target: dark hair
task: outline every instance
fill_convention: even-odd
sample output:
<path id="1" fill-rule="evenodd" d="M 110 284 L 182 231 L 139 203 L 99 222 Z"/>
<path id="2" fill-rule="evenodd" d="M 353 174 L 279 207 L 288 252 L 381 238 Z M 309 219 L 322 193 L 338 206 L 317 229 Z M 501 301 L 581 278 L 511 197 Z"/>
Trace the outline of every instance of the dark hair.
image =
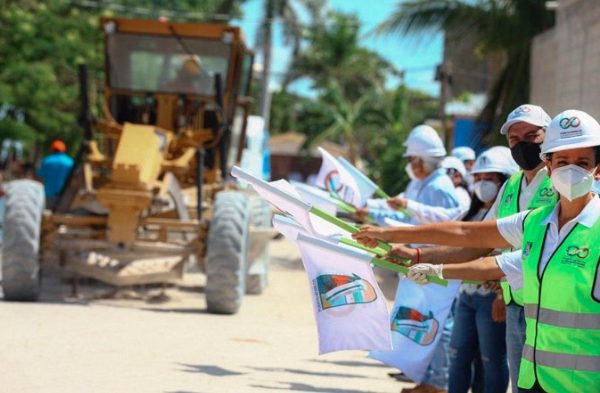
<path id="1" fill-rule="evenodd" d="M 471 199 L 471 204 L 467 212 L 462 221 L 468 221 L 477 214 L 484 204 L 477 196 L 474 192 Z M 500 181 L 499 190 L 505 182 L 509 177 L 505 174 L 497 172 L 494 172 L 498 177 Z"/>

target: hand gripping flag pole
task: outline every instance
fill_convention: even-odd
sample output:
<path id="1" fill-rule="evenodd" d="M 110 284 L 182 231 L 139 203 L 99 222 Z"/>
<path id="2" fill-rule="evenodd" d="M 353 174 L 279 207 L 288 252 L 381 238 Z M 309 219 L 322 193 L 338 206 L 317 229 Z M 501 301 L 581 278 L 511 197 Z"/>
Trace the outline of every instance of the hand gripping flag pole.
<path id="1" fill-rule="evenodd" d="M 408 273 L 409 268 L 378 257 L 383 257 L 387 254 L 384 250 L 377 248 L 369 248 L 351 239 L 343 237 L 338 238 L 326 238 L 325 240 L 335 243 L 346 245 L 377 255 L 370 260 L 372 264 L 381 268 L 404 274 Z M 275 214 L 273 220 L 274 227 L 292 241 L 296 241 L 299 233 L 306 233 L 309 235 L 303 227 L 291 218 L 280 214 Z M 427 278 L 429 282 L 444 286 L 448 285 L 449 282 L 436 276 L 428 275 Z"/>

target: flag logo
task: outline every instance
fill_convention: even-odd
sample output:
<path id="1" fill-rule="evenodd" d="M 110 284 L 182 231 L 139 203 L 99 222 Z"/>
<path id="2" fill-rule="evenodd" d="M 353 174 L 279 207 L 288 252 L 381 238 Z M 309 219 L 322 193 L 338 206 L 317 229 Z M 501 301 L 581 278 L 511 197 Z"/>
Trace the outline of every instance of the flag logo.
<path id="1" fill-rule="evenodd" d="M 348 305 L 369 303 L 378 299 L 373 285 L 356 274 L 349 275 L 329 274 L 319 275 L 319 276 L 312 281 L 318 298 L 319 311 Z"/>
<path id="2" fill-rule="evenodd" d="M 343 186 L 341 182 L 339 177 L 339 173 L 337 170 L 333 170 L 328 173 L 325 177 L 324 182 L 325 187 L 327 191 L 337 194 L 338 193 L 342 190 Z"/>
<path id="3" fill-rule="evenodd" d="M 398 309 L 392 321 L 392 330 L 398 332 L 419 345 L 426 346 L 433 342 L 439 329 L 439 322 L 434 317 L 432 312 L 430 311 L 428 315 L 423 314 L 416 310 L 408 307 L 401 306 Z"/>

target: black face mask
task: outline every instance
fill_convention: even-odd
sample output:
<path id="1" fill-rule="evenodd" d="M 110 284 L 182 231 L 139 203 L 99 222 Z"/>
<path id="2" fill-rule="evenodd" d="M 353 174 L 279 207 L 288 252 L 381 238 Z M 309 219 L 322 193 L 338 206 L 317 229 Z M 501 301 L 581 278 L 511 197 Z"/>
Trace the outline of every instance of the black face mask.
<path id="1" fill-rule="evenodd" d="M 511 154 L 513 158 L 520 167 L 525 170 L 531 170 L 537 167 L 541 162 L 541 160 L 539 156 L 541 151 L 541 144 L 532 142 L 520 142 L 511 148 Z"/>

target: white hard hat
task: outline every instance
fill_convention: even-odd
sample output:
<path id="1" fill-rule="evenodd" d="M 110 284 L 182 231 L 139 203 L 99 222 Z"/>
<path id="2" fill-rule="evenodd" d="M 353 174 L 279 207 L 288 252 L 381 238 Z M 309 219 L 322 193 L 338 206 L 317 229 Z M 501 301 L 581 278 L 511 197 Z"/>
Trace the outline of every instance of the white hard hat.
<path id="1" fill-rule="evenodd" d="M 414 156 L 419 157 L 442 157 L 446 155 L 446 150 L 441 139 L 436 131 L 432 127 L 425 125 L 420 125 L 412 129 L 404 145 L 406 147 L 406 151 L 404 157 Z"/>
<path id="2" fill-rule="evenodd" d="M 519 170 L 519 167 L 512 157 L 510 149 L 504 146 L 495 146 L 483 152 L 476 160 L 472 170 L 470 174 L 483 173 L 490 173 L 495 172 L 502 173 L 508 176 L 510 176 Z"/>
<path id="3" fill-rule="evenodd" d="M 464 162 L 465 161 L 470 160 L 474 160 L 476 159 L 476 155 L 475 151 L 471 148 L 466 146 L 459 146 L 461 147 L 456 147 L 452 150 L 451 155 L 452 156 L 457 158 Z"/>
<path id="4" fill-rule="evenodd" d="M 524 104 L 513 110 L 508 116 L 506 122 L 502 126 L 500 132 L 502 135 L 506 135 L 510 127 L 514 124 L 519 122 L 523 122 L 541 127 L 547 127 L 551 120 L 550 116 L 539 106 L 530 104 Z"/>
<path id="5" fill-rule="evenodd" d="M 541 146 L 541 155 L 554 152 L 587 147 L 600 146 L 600 124 L 591 116 L 585 112 L 578 110 L 566 110 L 556 116 L 551 122 L 547 129 L 544 141 Z"/>
<path id="6" fill-rule="evenodd" d="M 459 158 L 451 156 L 448 156 L 443 159 L 440 165 L 443 168 L 450 169 L 454 169 L 460 173 L 463 178 L 464 179 L 467 175 L 467 171 L 463 163 Z"/>

